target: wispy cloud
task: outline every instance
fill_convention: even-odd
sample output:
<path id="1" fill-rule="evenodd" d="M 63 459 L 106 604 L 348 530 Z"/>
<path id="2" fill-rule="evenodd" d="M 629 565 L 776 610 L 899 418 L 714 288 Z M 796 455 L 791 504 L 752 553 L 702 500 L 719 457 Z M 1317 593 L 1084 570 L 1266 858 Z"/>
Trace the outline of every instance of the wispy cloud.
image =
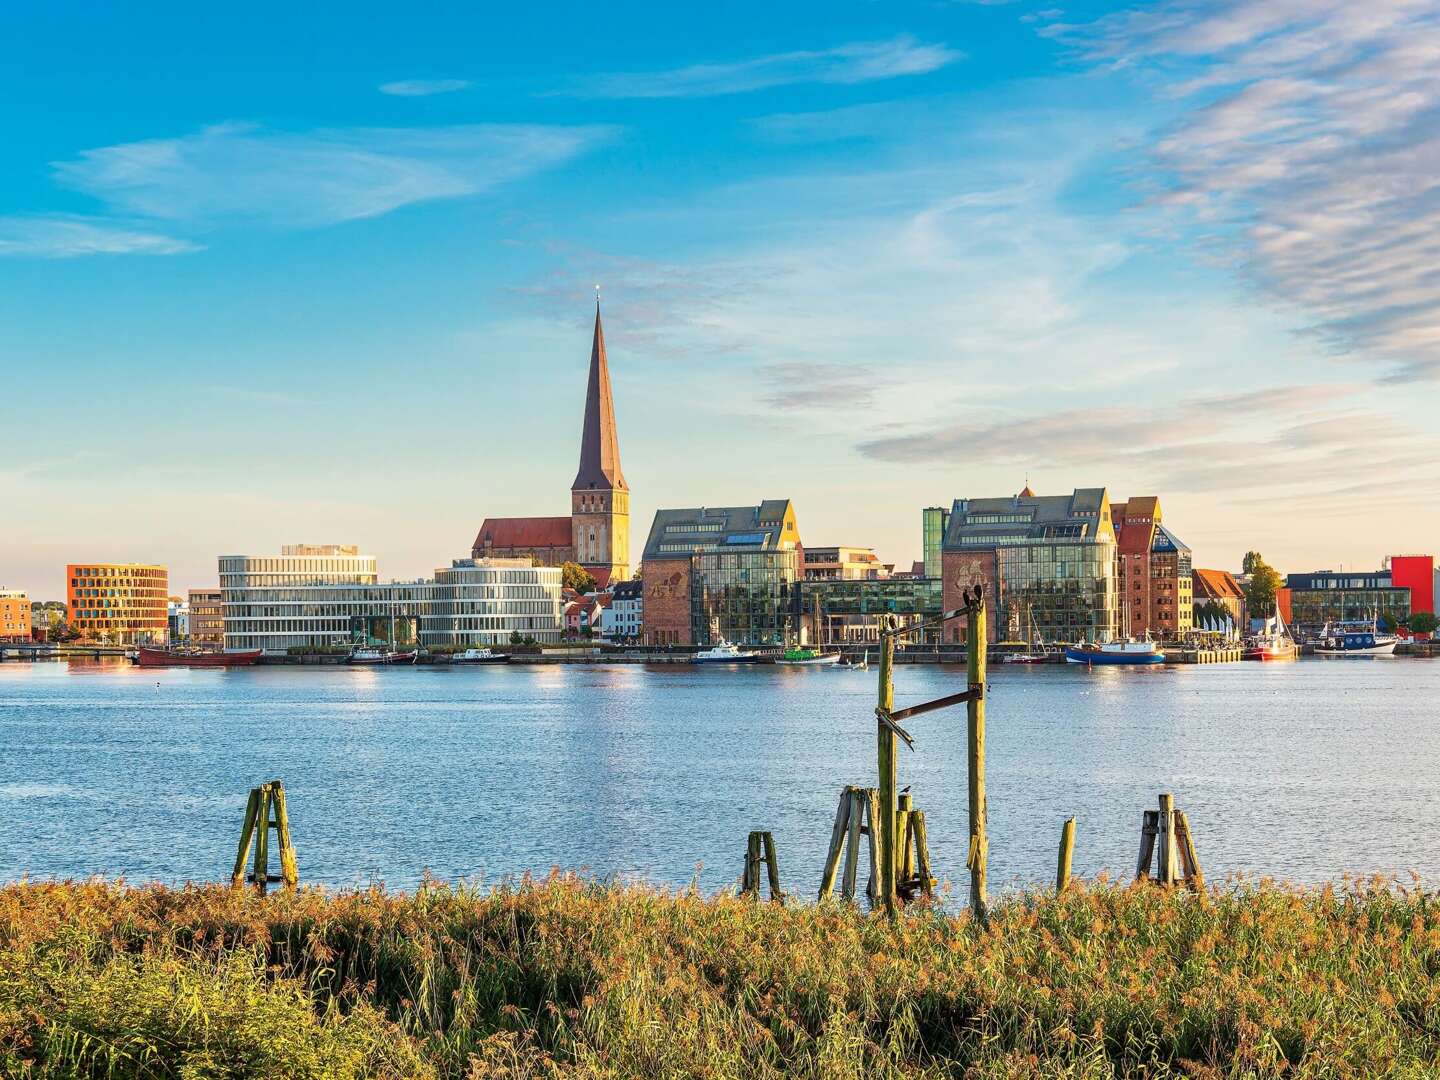
<path id="1" fill-rule="evenodd" d="M 1056 25 L 1041 31 L 1075 44 L 1094 63 L 1138 70 L 1144 78 L 1158 80 L 1187 107 L 1177 122 L 1153 141 L 1155 202 L 1206 237 L 1222 239 L 1230 257 L 1255 284 L 1310 315 L 1316 332 L 1339 352 L 1388 361 L 1391 382 L 1440 377 L 1440 189 L 1440 80 L 1434 75 L 1440 51 L 1440 8 L 1428 0 L 1225 0 L 1215 4 L 1174 0 L 1081 25 Z"/>
<path id="2" fill-rule="evenodd" d="M 564 127 L 483 124 L 420 129 L 332 129 L 301 133 L 276 132 L 250 125 L 229 124 L 207 128 L 185 137 L 142 141 L 85 151 L 76 160 L 54 163 L 59 182 L 99 198 L 119 213 L 206 228 L 231 223 L 261 223 L 284 227 L 314 227 L 377 216 L 414 203 L 479 194 L 565 162 L 611 138 L 615 129 L 602 126 Z"/>
<path id="3" fill-rule="evenodd" d="M 201 250 L 197 244 L 143 228 L 105 220 L 72 215 L 13 215 L 0 217 L 0 256 L 28 256 L 44 258 L 68 258 L 95 255 L 173 255 Z"/>
<path id="4" fill-rule="evenodd" d="M 411 97 L 422 97 L 455 92 L 467 89 L 473 84 L 470 80 L 451 78 L 443 79 L 421 79 L 393 81 L 381 84 L 378 88 L 381 93 L 392 96 Z"/>
<path id="5" fill-rule="evenodd" d="M 887 41 L 855 42 L 828 49 L 779 53 L 730 62 L 700 64 L 662 71 L 602 74 L 582 79 L 561 92 L 573 96 L 600 98 L 659 98 L 720 96 L 800 83 L 855 84 L 932 72 L 959 60 L 963 54 L 942 44 L 924 43 L 907 34 Z"/>

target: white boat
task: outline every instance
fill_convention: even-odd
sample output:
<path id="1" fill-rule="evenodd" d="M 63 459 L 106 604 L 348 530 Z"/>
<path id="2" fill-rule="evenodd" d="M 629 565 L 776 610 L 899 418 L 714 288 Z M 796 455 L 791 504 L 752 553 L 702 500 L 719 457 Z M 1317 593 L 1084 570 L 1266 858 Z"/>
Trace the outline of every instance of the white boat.
<path id="1" fill-rule="evenodd" d="M 493 652 L 488 648 L 470 648 L 450 656 L 450 664 L 503 664 L 508 663 L 510 657 L 506 654 L 498 654 Z"/>
<path id="2" fill-rule="evenodd" d="M 1315 650 L 1316 654 L 1326 656 L 1361 657 L 1392 655 L 1398 643 L 1397 636 L 1380 631 L 1376 620 L 1372 620 L 1368 628 L 1332 628 L 1332 624 L 1327 623 Z"/>
<path id="3" fill-rule="evenodd" d="M 402 653 L 391 650 L 369 647 L 355 647 L 348 656 L 346 662 L 350 664 L 367 665 L 392 664 L 408 661 L 414 664 L 418 654 L 414 652 L 408 653 Z"/>
<path id="4" fill-rule="evenodd" d="M 692 658 L 692 663 L 701 664 L 725 664 L 754 663 L 759 659 L 755 653 L 742 651 L 738 646 L 721 638 L 717 644 L 711 648 L 696 653 Z"/>

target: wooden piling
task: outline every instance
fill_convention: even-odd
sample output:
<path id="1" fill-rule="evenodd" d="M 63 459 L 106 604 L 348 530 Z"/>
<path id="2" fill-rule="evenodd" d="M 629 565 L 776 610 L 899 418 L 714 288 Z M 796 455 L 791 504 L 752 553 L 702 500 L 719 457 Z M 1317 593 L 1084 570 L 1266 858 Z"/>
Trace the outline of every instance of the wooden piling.
<path id="1" fill-rule="evenodd" d="M 856 894 L 856 884 L 860 845 L 861 825 L 865 807 L 863 801 L 866 797 L 863 789 L 851 787 L 846 789 L 849 795 L 848 828 L 846 857 L 842 887 L 842 895 L 845 899 L 853 900 Z"/>
<path id="2" fill-rule="evenodd" d="M 832 894 L 846 836 L 851 807 L 851 788 L 847 786 L 842 792 L 836 815 L 819 891 L 819 899 L 822 900 Z"/>
<path id="3" fill-rule="evenodd" d="M 908 793 L 902 793 L 897 797 L 896 830 L 899 854 L 897 872 L 897 891 L 899 883 L 911 880 L 915 876 L 913 835 L 911 829 L 911 819 L 913 803 L 912 796 Z"/>
<path id="4" fill-rule="evenodd" d="M 783 903 L 784 895 L 781 888 L 775 841 L 770 831 L 764 831 L 761 836 L 767 871 L 767 876 L 772 900 L 778 903 Z"/>
<path id="5" fill-rule="evenodd" d="M 1070 884 L 1075 836 L 1075 818 L 1072 816 L 1063 823 L 1058 855 L 1056 890 L 1057 895 L 1063 894 Z"/>
<path id="6" fill-rule="evenodd" d="M 988 861 L 987 808 L 985 785 L 985 713 L 984 688 L 986 680 L 987 648 L 986 614 L 982 592 L 978 587 L 975 591 L 974 608 L 968 616 L 967 639 L 968 681 L 973 694 L 967 703 L 969 776 L 969 826 L 970 838 L 967 865 L 971 872 L 971 911 L 982 924 L 988 916 L 987 865 Z"/>
<path id="7" fill-rule="evenodd" d="M 931 873 L 925 817 L 925 812 L 913 809 L 910 813 L 910 827 L 914 839 L 916 872 L 919 880 L 921 893 L 928 897 L 933 896 L 934 880 Z"/>
<path id="8" fill-rule="evenodd" d="M 259 819 L 257 825 L 256 853 L 254 867 L 254 881 L 262 895 L 268 891 L 269 877 L 268 871 L 269 829 L 271 805 L 271 794 L 269 784 L 260 786 L 260 795 Z"/>
<path id="9" fill-rule="evenodd" d="M 878 798 L 879 820 L 871 816 L 872 853 L 878 843 L 880 868 L 878 885 L 881 902 L 888 914 L 896 912 L 896 877 L 898 848 L 896 832 L 897 737 L 892 727 L 877 718 L 877 756 L 879 777 Z M 880 652 L 878 706 L 886 716 L 894 710 L 893 671 L 895 640 L 893 635 L 882 634 Z M 882 621 L 882 630 L 889 630 L 895 627 L 894 617 L 886 615 Z"/>
<path id="10" fill-rule="evenodd" d="M 260 788 L 251 788 L 249 795 L 232 878 L 232 888 L 242 888 L 245 883 L 246 866 L 254 836 L 255 827 L 258 817 L 260 794 Z"/>
<path id="11" fill-rule="evenodd" d="M 742 895 L 751 896 L 758 899 L 759 889 L 759 863 L 761 855 L 761 836 L 759 832 L 751 831 L 748 836 L 741 890 Z"/>
<path id="12" fill-rule="evenodd" d="M 1144 811 L 1142 819 L 1142 832 L 1136 874 L 1136 881 L 1148 880 L 1150 872 L 1158 830 L 1158 811 Z"/>
<path id="13" fill-rule="evenodd" d="M 1204 876 L 1199 862 L 1187 816 L 1184 811 L 1175 811 L 1175 825 L 1180 855 L 1183 865 L 1186 883 L 1195 893 L 1205 895 Z"/>
<path id="14" fill-rule="evenodd" d="M 279 779 L 271 782 L 273 804 L 275 811 L 275 826 L 281 862 L 281 882 L 288 890 L 298 887 L 298 868 L 289 830 L 288 814 L 283 784 Z"/>
<path id="15" fill-rule="evenodd" d="M 1159 797 L 1159 807 L 1157 829 L 1157 837 L 1159 844 L 1159 855 L 1157 873 L 1157 879 L 1159 883 L 1167 886 L 1175 884 L 1179 877 L 1179 858 L 1175 824 L 1175 815 L 1172 794 L 1162 793 Z"/>
<path id="16" fill-rule="evenodd" d="M 865 789 L 862 794 L 867 808 L 868 827 L 865 831 L 869 840 L 870 874 L 867 886 L 867 896 L 873 908 L 881 905 L 882 901 L 880 893 L 883 879 L 883 860 L 880 849 L 881 841 L 877 824 L 880 818 L 880 795 L 876 789 Z M 893 891 L 890 898 L 891 904 L 887 909 L 893 912 Z"/>

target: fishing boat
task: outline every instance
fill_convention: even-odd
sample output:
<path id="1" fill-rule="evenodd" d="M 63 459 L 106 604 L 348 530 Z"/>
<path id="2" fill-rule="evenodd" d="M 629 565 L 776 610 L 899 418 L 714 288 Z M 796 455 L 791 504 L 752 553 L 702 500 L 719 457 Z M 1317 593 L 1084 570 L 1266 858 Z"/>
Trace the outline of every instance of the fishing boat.
<path id="1" fill-rule="evenodd" d="M 743 651 L 736 645 L 720 638 L 716 645 L 693 655 L 692 664 L 736 664 L 757 662 L 758 658 L 757 654 Z"/>
<path id="2" fill-rule="evenodd" d="M 1372 619 L 1368 627 L 1362 628 L 1325 625 L 1315 651 L 1317 655 L 1351 657 L 1363 657 L 1389 655 L 1393 654 L 1399 639 L 1394 635 L 1380 631 L 1377 620 Z"/>
<path id="3" fill-rule="evenodd" d="M 781 657 L 776 659 L 775 663 L 792 666 L 812 666 L 833 665 L 838 663 L 841 655 L 837 653 L 826 654 L 817 649 L 805 647 L 793 647 L 787 649 Z"/>
<path id="4" fill-rule="evenodd" d="M 140 645 L 134 658 L 139 667 L 202 667 L 206 668 L 252 666 L 261 658 L 262 650 L 258 649 L 228 652 L 206 651 L 195 649 L 169 648 L 157 648 Z"/>
<path id="5" fill-rule="evenodd" d="M 493 652 L 488 648 L 470 648 L 450 656 L 450 664 L 503 664 L 508 663 L 510 657 L 506 654 Z"/>
<path id="6" fill-rule="evenodd" d="M 1298 649 L 1278 610 L 1268 632 L 1248 638 L 1242 650 L 1242 659 L 1248 661 L 1263 661 L 1290 660 L 1297 659 Z"/>
<path id="7" fill-rule="evenodd" d="M 414 652 L 402 653 L 390 650 L 370 647 L 355 647 L 346 658 L 347 664 L 364 665 L 377 665 L 409 662 L 414 663 L 418 654 Z"/>
<path id="8" fill-rule="evenodd" d="M 1149 665 L 1164 664 L 1165 657 L 1158 644 L 1147 637 L 1142 638 L 1092 644 L 1083 642 L 1065 649 L 1065 658 L 1068 663 L 1094 665 Z"/>

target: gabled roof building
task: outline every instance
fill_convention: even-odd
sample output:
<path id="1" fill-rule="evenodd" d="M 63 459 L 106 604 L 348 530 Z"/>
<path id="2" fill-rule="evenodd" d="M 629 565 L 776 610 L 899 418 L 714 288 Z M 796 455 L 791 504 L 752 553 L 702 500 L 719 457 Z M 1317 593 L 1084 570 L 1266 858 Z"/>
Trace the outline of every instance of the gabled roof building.
<path id="1" fill-rule="evenodd" d="M 660 510 L 655 515 L 643 554 L 644 640 L 653 645 L 712 645 L 720 638 L 740 645 L 784 644 L 787 632 L 795 632 L 799 594 L 796 584 L 802 579 L 802 550 L 793 506 L 788 499 L 766 500 L 754 506 Z"/>
<path id="2" fill-rule="evenodd" d="M 1164 641 L 1177 640 L 1193 627 L 1193 590 L 1191 549 L 1163 524 L 1159 497 L 1149 496 L 1112 504 L 1111 511 L 1117 537 L 1117 580 L 1122 634 L 1137 637 L 1147 634 Z"/>
<path id="3" fill-rule="evenodd" d="M 951 507 L 942 546 L 943 607 L 948 611 L 962 606 L 962 589 L 979 584 L 984 586 L 989 639 L 1027 641 L 1038 635 L 1050 642 L 1107 641 L 1116 635 L 1115 535 L 1106 488 L 1075 489 L 1070 495 L 1038 496 L 1027 487 L 1015 497 L 956 499 Z M 956 643 L 965 640 L 964 620 L 946 624 L 945 639 Z"/>

